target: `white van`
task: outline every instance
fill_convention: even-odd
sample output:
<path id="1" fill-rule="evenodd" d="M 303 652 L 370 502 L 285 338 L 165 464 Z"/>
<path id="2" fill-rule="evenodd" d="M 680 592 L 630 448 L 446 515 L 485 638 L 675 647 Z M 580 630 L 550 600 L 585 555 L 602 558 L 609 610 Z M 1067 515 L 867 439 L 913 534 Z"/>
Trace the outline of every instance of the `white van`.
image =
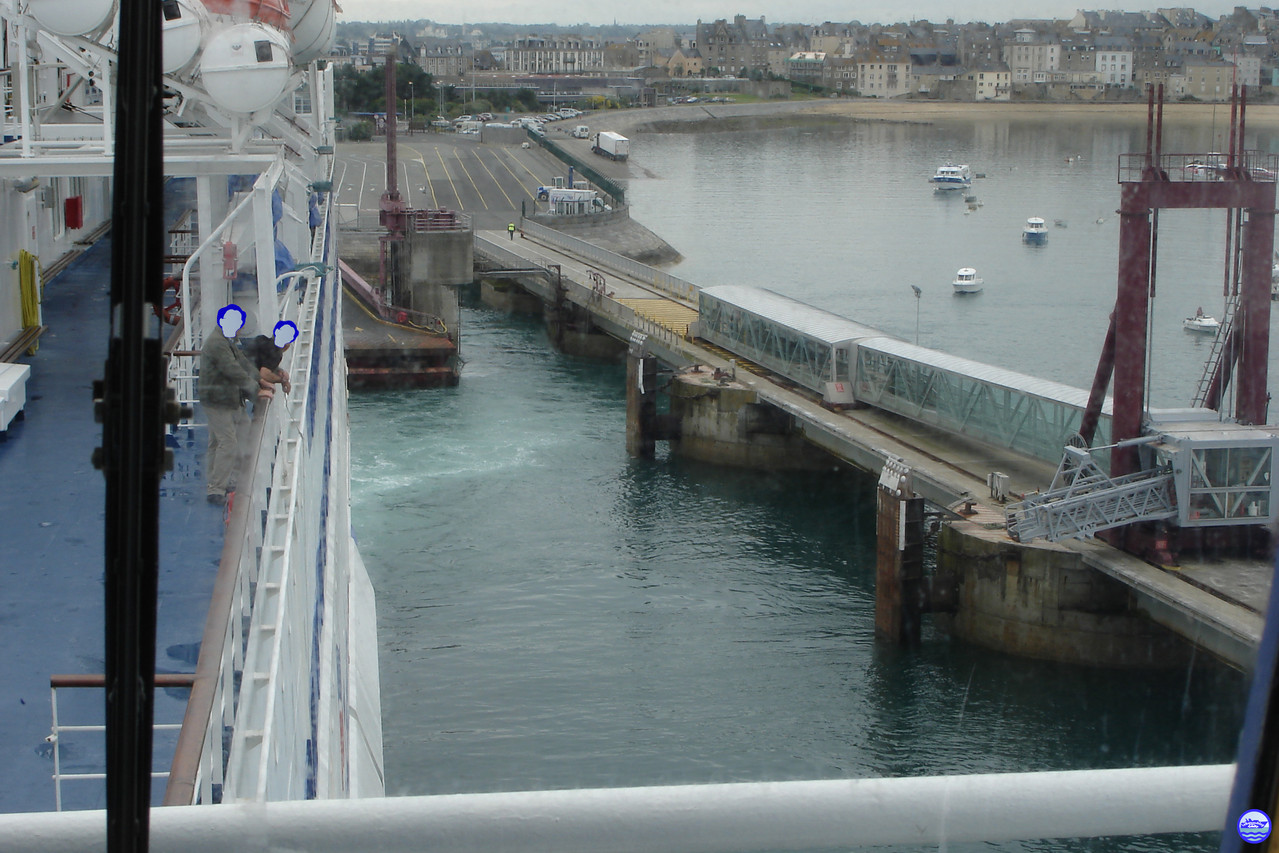
<path id="1" fill-rule="evenodd" d="M 574 138 L 581 139 L 585 139 L 589 137 L 590 131 L 589 127 L 585 125 L 578 125 L 572 129 L 570 135 Z"/>

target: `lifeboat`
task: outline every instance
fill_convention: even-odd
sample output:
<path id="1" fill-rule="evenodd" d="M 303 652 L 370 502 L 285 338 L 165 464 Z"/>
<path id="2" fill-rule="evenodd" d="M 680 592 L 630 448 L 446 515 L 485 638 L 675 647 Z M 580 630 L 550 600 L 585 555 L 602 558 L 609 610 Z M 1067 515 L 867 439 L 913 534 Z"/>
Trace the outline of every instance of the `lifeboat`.
<path id="1" fill-rule="evenodd" d="M 328 55 L 333 48 L 336 24 L 336 8 L 332 0 L 291 0 L 289 24 L 293 35 L 293 57 L 296 65 L 303 66 L 318 58 Z"/>
<path id="2" fill-rule="evenodd" d="M 210 30 L 210 18 L 202 3 L 197 0 L 176 0 L 176 2 L 164 4 L 162 27 L 162 72 L 167 75 L 179 75 L 193 65 Z"/>
<path id="3" fill-rule="evenodd" d="M 59 36 L 87 36 L 98 33 L 111 25 L 117 10 L 117 0 L 29 0 L 26 11 L 46 30 Z"/>
<path id="4" fill-rule="evenodd" d="M 292 73 L 288 36 L 280 30 L 254 21 L 219 27 L 205 45 L 199 66 L 201 78 L 210 97 L 217 106 L 229 113 L 248 114 L 273 106 L 288 90 Z"/>

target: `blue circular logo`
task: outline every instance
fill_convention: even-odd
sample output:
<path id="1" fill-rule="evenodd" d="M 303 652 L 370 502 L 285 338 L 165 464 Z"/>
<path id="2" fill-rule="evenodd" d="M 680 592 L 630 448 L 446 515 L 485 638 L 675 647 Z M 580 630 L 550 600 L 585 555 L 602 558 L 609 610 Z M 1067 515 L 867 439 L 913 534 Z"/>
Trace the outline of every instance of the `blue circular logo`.
<path id="1" fill-rule="evenodd" d="M 1240 839 L 1251 844 L 1258 844 L 1266 840 L 1271 833 L 1272 827 L 1270 818 L 1264 811 L 1253 809 L 1242 814 L 1238 822 L 1237 829 Z"/>

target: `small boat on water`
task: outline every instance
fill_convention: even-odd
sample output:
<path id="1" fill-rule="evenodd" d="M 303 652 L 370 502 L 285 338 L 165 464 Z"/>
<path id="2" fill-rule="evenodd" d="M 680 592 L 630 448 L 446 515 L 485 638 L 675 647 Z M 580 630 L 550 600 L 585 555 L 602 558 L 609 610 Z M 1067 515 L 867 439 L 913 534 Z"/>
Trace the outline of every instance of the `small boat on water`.
<path id="1" fill-rule="evenodd" d="M 969 165 L 955 165 L 947 164 L 938 167 L 935 173 L 930 179 L 936 191 L 966 190 L 971 186 L 972 177 Z"/>
<path id="2" fill-rule="evenodd" d="M 1048 235 L 1046 224 L 1044 219 L 1039 217 L 1029 217 L 1027 223 L 1023 230 L 1023 241 L 1028 244 L 1035 245 L 1042 245 L 1046 243 Z"/>
<path id="3" fill-rule="evenodd" d="M 1183 322 L 1183 328 L 1188 331 L 1195 332 L 1216 334 L 1220 327 L 1220 321 L 1209 315 L 1205 315 L 1201 307 L 1194 316 L 1186 318 Z"/>
<path id="4" fill-rule="evenodd" d="M 974 268 L 966 267 L 958 270 L 952 283 L 955 295 L 960 295 L 982 292 L 984 280 L 978 277 Z"/>

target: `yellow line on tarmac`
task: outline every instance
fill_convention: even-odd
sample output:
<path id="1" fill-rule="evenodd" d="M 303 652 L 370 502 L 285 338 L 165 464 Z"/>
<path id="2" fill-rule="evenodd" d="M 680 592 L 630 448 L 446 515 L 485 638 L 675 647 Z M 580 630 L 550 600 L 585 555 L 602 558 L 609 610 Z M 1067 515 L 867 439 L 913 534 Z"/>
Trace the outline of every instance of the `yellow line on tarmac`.
<path id="1" fill-rule="evenodd" d="M 476 159 L 489 175 L 499 190 L 507 200 L 510 206 L 514 209 L 515 203 L 505 191 L 501 184 L 477 151 Z"/>
<path id="2" fill-rule="evenodd" d="M 524 162 L 513 154 L 511 154 L 519 165 L 540 185 L 545 185 L 551 183 L 551 181 L 542 179 L 537 176 L 536 173 L 532 172 Z M 534 195 L 534 193 L 530 193 L 530 195 Z"/>
<path id="3" fill-rule="evenodd" d="M 523 183 L 520 178 L 511 168 L 508 161 L 513 159 L 517 164 L 523 165 L 513 153 L 504 149 L 505 157 L 500 159 L 501 163 L 521 187 L 531 197 L 536 198 L 536 190 L 530 190 L 528 186 Z M 538 177 L 524 166 L 525 170 L 536 179 Z"/>
<path id="4" fill-rule="evenodd" d="M 465 210 L 462 200 L 451 177 L 448 173 L 447 165 L 443 157 L 440 153 L 440 149 L 437 145 L 434 149 L 445 171 L 445 177 L 448 179 L 457 201 L 458 210 Z"/>
<path id="5" fill-rule="evenodd" d="M 456 154 L 456 156 L 460 166 L 470 181 L 480 198 L 481 203 L 484 205 L 485 210 L 489 209 L 487 202 L 475 181 L 466 167 L 464 162 L 460 156 L 460 154 Z"/>

